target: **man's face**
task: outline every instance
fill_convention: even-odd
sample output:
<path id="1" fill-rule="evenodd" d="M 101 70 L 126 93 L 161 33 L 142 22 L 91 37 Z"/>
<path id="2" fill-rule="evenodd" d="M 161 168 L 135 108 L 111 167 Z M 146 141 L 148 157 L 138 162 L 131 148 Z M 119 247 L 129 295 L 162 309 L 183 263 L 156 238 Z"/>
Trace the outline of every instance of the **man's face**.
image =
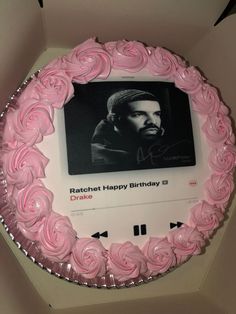
<path id="1" fill-rule="evenodd" d="M 131 131 L 132 133 L 136 133 L 141 140 L 152 140 L 156 138 L 160 134 L 161 120 L 161 112 L 159 103 L 157 101 L 147 100 L 138 100 L 140 101 L 135 101 L 128 104 L 128 109 L 127 116 L 123 117 L 123 121 L 126 131 Z"/>

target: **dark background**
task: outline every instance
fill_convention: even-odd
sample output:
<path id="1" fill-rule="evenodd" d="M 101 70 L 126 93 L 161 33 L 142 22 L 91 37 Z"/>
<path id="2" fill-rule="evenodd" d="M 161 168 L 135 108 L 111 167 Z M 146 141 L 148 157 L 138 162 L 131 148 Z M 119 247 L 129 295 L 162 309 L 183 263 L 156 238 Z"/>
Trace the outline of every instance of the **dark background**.
<path id="1" fill-rule="evenodd" d="M 93 167 L 91 161 L 91 147 L 90 149 L 91 140 L 94 130 L 98 123 L 108 115 L 106 104 L 110 95 L 120 90 L 129 89 L 138 89 L 150 92 L 155 95 L 161 105 L 162 115 L 162 122 L 164 123 L 165 135 L 176 142 L 182 139 L 186 139 L 192 143 L 189 152 L 190 160 L 186 165 L 178 162 L 163 165 L 159 167 L 173 167 L 195 165 L 195 156 L 193 139 L 191 118 L 190 113 L 188 95 L 176 88 L 173 83 L 165 82 L 149 82 L 129 81 L 109 82 L 94 82 L 82 85 L 80 84 L 74 84 L 75 91 L 75 95 L 68 104 L 64 106 L 66 134 L 68 163 L 68 171 L 70 175 L 101 172 Z"/>

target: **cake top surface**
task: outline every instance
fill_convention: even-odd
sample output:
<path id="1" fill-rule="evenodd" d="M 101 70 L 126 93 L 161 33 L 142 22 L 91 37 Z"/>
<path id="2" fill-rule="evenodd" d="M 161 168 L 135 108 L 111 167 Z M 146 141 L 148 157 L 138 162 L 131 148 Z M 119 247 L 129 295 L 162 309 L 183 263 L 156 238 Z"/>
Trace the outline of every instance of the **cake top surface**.
<path id="1" fill-rule="evenodd" d="M 25 251 L 45 267 L 73 281 L 81 283 L 88 282 L 95 286 L 120 286 L 151 279 L 170 270 L 186 261 L 193 255 L 200 254 L 203 246 L 221 222 L 233 187 L 233 171 L 235 164 L 235 154 L 234 137 L 227 108 L 222 102 L 216 89 L 210 85 L 197 69 L 188 65 L 178 56 L 163 48 L 146 47 L 140 42 L 123 40 L 102 45 L 93 39 L 89 39 L 64 56 L 51 62 L 20 88 L 3 117 L 1 166 L 6 183 L 1 190 L 6 205 L 2 215 L 7 225 L 12 218 L 12 234 L 18 243 L 27 243 Z"/>

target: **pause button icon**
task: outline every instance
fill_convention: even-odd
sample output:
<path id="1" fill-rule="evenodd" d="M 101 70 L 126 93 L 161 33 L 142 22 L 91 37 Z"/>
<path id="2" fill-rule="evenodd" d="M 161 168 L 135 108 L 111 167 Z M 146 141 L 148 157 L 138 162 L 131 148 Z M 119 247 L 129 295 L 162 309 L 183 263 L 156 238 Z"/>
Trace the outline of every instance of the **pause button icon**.
<path id="1" fill-rule="evenodd" d="M 133 232 L 134 236 L 145 235 L 146 235 L 147 231 L 146 224 L 142 224 L 140 225 L 134 225 L 133 228 Z"/>

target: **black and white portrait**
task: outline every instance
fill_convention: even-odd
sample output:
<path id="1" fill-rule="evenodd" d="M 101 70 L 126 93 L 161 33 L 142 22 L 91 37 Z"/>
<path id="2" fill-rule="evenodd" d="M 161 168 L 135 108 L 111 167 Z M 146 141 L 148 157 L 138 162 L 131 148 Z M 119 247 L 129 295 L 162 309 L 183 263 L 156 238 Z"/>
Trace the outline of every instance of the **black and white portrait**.
<path id="1" fill-rule="evenodd" d="M 195 157 L 192 127 L 188 96 L 176 88 L 173 83 L 162 82 L 130 81 L 120 82 L 94 82 L 84 85 L 75 84 L 75 97 L 65 107 L 65 120 L 69 174 L 78 174 L 145 169 L 192 166 L 196 164 Z"/>

